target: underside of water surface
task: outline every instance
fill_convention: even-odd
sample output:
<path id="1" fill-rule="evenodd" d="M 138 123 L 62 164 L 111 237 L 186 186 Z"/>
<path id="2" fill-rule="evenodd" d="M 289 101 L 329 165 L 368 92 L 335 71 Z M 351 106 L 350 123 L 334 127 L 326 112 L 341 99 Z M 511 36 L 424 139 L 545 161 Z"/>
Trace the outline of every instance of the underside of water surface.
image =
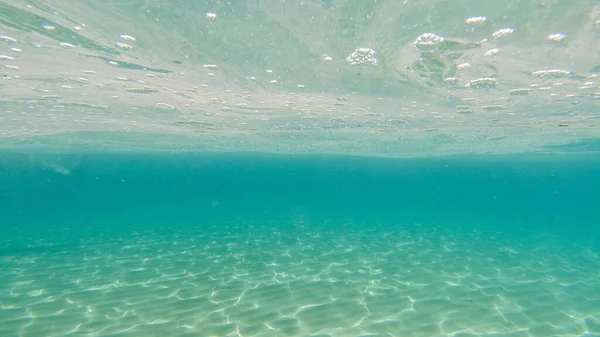
<path id="1" fill-rule="evenodd" d="M 0 0 L 0 337 L 95 336 L 241 336 L 584 337 L 600 337 L 600 57 L 600 4 L 595 0 L 373 0 L 216 0 Z"/>
<path id="2" fill-rule="evenodd" d="M 376 1 L 339 0 L 307 1 L 253 0 L 241 1 L 142 0 L 136 1 L 35 1 L 5 0 L 0 3 L 2 88 L 0 124 L 0 147 L 10 149 L 78 150 L 82 147 L 123 151 L 250 151 L 288 153 L 324 153 L 403 157 L 478 153 L 552 153 L 570 151 L 598 153 L 599 91 L 596 77 L 600 69 L 600 7 L 595 0 L 497 1 L 456 0 L 451 3 L 436 0 Z"/>

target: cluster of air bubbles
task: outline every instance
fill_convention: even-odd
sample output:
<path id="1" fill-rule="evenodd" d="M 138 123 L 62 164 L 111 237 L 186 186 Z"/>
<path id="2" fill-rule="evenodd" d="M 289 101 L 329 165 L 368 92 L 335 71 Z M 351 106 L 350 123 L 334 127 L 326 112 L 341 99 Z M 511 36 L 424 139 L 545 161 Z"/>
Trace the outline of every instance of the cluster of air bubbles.
<path id="1" fill-rule="evenodd" d="M 361 47 L 356 49 L 353 53 L 349 55 L 346 59 L 351 65 L 366 64 L 377 65 L 378 61 L 375 56 L 376 53 L 373 49 L 365 47 Z"/>
<path id="2" fill-rule="evenodd" d="M 216 14 L 211 12 L 207 12 L 206 14 L 206 18 L 211 20 L 216 19 Z"/>
<path id="3" fill-rule="evenodd" d="M 439 48 L 440 44 L 443 43 L 445 39 L 442 37 L 433 33 L 424 33 L 415 40 L 414 44 L 418 50 L 425 51 L 433 51 Z"/>
<path id="4" fill-rule="evenodd" d="M 466 87 L 479 89 L 482 88 L 491 88 L 495 87 L 498 83 L 498 80 L 494 78 L 486 77 L 485 78 L 481 78 L 472 80 L 467 84 L 466 83 Z"/>
<path id="5" fill-rule="evenodd" d="M 473 25 L 475 24 L 480 25 L 484 23 L 487 19 L 486 17 L 482 16 L 478 16 L 476 17 L 471 17 L 467 19 L 466 19 L 465 23 L 468 25 Z"/>
<path id="6" fill-rule="evenodd" d="M 509 91 L 509 95 L 518 96 L 526 96 L 531 94 L 532 90 L 533 89 L 525 88 L 516 88 L 518 89 L 513 89 Z"/>
<path id="7" fill-rule="evenodd" d="M 552 69 L 548 70 L 545 70 L 535 71 L 530 74 L 533 76 L 543 78 L 562 78 L 570 75 L 572 73 L 570 72 L 565 70 L 557 69 Z"/>

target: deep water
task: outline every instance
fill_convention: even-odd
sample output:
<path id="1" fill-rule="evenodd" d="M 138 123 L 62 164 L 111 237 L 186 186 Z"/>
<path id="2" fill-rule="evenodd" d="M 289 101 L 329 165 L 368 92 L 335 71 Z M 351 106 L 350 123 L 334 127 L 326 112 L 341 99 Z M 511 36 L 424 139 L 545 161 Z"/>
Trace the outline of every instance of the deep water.
<path id="1" fill-rule="evenodd" d="M 486 229 L 503 232 L 528 231 L 581 235 L 589 240 L 598 237 L 600 229 L 600 158 L 580 156 L 490 156 L 423 159 L 395 159 L 331 156 L 294 156 L 254 154 L 111 154 L 32 156 L 4 153 L 0 162 L 0 221 L 5 235 L 61 230 L 74 233 L 82 230 L 103 231 L 151 228 L 203 227 L 229 221 L 286 225 L 299 222 L 351 223 L 360 226 L 410 226 L 414 224 Z"/>

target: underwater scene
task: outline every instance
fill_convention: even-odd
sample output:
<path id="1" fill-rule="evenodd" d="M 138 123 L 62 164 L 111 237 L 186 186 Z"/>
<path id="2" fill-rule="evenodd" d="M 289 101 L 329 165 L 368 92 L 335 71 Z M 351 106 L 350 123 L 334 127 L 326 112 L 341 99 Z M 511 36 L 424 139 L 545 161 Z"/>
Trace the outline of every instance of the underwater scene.
<path id="1" fill-rule="evenodd" d="M 593 0 L 69 0 L 0 0 L 0 337 L 77 336 L 354 336 L 427 337 L 600 337 L 600 2 Z"/>

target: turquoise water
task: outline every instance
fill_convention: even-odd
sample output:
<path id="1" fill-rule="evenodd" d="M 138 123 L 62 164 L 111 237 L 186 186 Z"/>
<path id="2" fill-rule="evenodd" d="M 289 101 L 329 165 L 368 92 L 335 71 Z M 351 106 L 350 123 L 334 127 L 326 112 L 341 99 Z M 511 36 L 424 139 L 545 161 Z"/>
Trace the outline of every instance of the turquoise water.
<path id="1" fill-rule="evenodd" d="M 310 336 L 600 336 L 600 235 L 597 204 L 600 199 L 600 162 L 596 157 L 522 156 L 452 157 L 429 159 L 390 159 L 335 156 L 292 156 L 249 154 L 103 154 L 30 157 L 6 152 L 2 157 L 0 176 L 2 215 L 0 321 L 1 336 Z"/>
<path id="2" fill-rule="evenodd" d="M 600 2 L 594 0 L 55 0 L 0 0 L 0 337 L 111 336 L 254 336 L 529 337 L 600 337 Z"/>

